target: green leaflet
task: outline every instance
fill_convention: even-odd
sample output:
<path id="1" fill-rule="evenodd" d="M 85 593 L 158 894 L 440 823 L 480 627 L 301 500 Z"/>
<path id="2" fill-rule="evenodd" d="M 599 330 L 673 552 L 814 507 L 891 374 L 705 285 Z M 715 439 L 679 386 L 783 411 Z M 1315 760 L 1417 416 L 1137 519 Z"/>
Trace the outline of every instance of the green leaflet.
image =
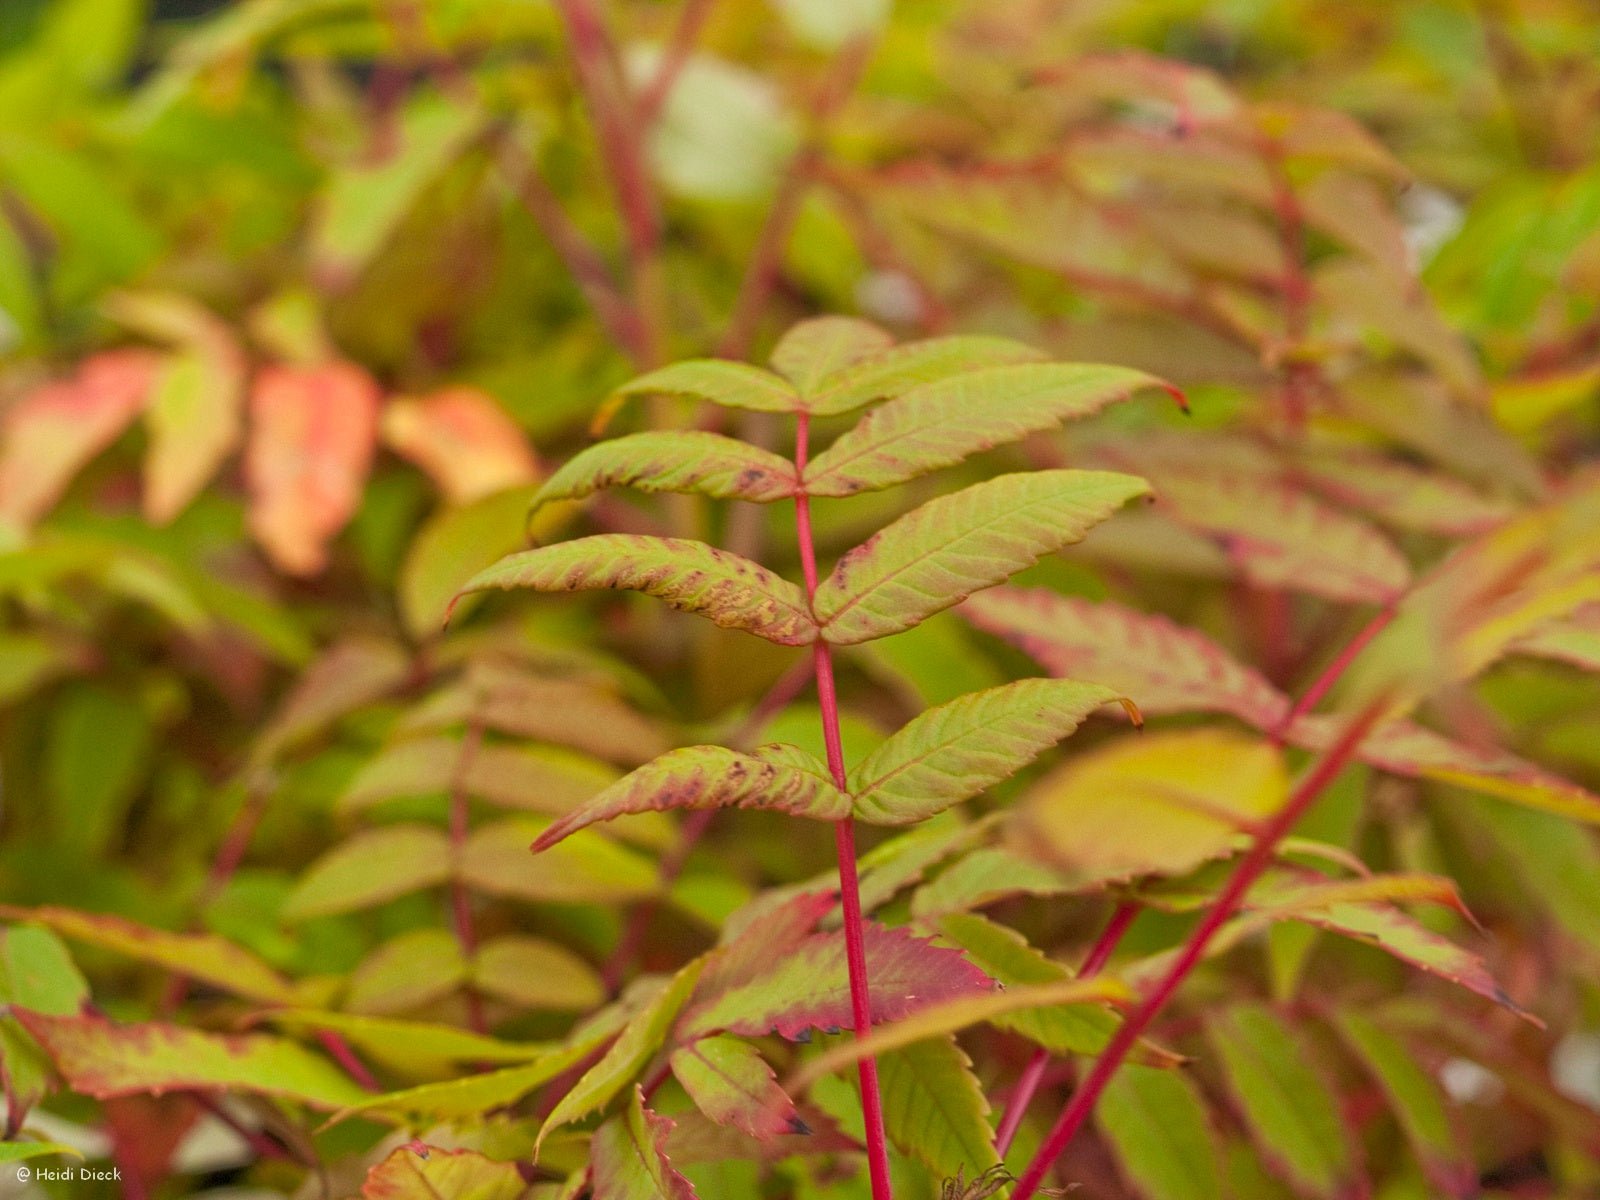
<path id="1" fill-rule="evenodd" d="M 28 1142 L 9 1141 L 0 1143 L 0 1163 L 13 1163 L 48 1155 L 65 1155 L 80 1158 L 84 1157 L 82 1152 L 73 1147 L 64 1144 L 52 1142 Z"/>
<path id="2" fill-rule="evenodd" d="M 829 315 L 801 321 L 789 328 L 778 341 L 769 358 L 772 367 L 789 379 L 803 395 L 813 395 L 830 378 L 851 365 L 889 350 L 895 344 L 892 335 L 872 323 L 855 318 Z"/>
<path id="3" fill-rule="evenodd" d="M 1335 1099 L 1322 1078 L 1307 1063 L 1305 1051 L 1297 1039 L 1266 1007 L 1246 1004 L 1234 1007 L 1210 1019 L 1207 1029 L 1229 1089 L 1238 1104 L 1250 1136 L 1266 1158 L 1303 1194 L 1332 1199 L 1351 1192 L 1357 1173 L 1347 1130 L 1343 1125 Z"/>
<path id="4" fill-rule="evenodd" d="M 290 1040 L 266 1035 L 224 1036 L 167 1024 L 119 1024 L 97 1016 L 50 1016 L 18 1009 L 13 1014 L 49 1055 L 73 1090 L 98 1099 L 181 1089 L 234 1089 L 297 1100 L 316 1108 L 337 1109 L 359 1101 L 366 1093 L 333 1065 Z"/>
<path id="5" fill-rule="evenodd" d="M 444 832 L 424 825 L 391 825 L 359 832 L 316 860 L 301 877 L 282 909 L 283 918 L 290 922 L 360 910 L 445 882 L 452 874 L 450 843 Z"/>
<path id="6" fill-rule="evenodd" d="M 972 796 L 1015 773 L 1045 749 L 1071 734 L 1094 709 L 1120 699 L 1110 688 L 1068 680 L 1028 679 L 968 695 L 927 711 L 912 720 L 858 765 L 849 778 L 856 816 L 869 823 L 895 825 L 916 823 Z"/>
<path id="7" fill-rule="evenodd" d="M 534 1149 L 555 1129 L 582 1118 L 605 1105 L 630 1083 L 662 1046 L 673 1023 L 694 989 L 706 960 L 699 957 L 679 970 L 652 999 L 631 1018 L 603 1057 L 581 1077 L 552 1110 L 540 1130 Z"/>
<path id="8" fill-rule="evenodd" d="M 905 344 L 858 362 L 831 375 L 818 393 L 807 397 L 805 408 L 815 415 L 838 415 L 941 379 L 1004 364 L 1042 360 L 1046 356 L 1033 347 L 1011 339 L 978 335 L 937 338 Z"/>
<path id="9" fill-rule="evenodd" d="M 721 1035 L 701 1039 L 672 1053 L 670 1064 L 673 1073 L 700 1111 L 718 1124 L 731 1126 L 759 1140 L 806 1131 L 793 1103 L 778 1084 L 774 1072 L 752 1045 L 736 1037 Z"/>
<path id="10" fill-rule="evenodd" d="M 66 937 L 147 962 L 234 994 L 265 1003 L 283 1003 L 293 995 L 291 985 L 256 955 L 220 937 L 207 934 L 179 934 L 153 928 L 109 914 L 95 914 L 57 907 L 18 909 L 0 906 L 0 917 L 37 922 Z M 55 1011 L 21 996 L 6 996 L 5 979 L 21 944 L 50 936 L 37 929 L 11 929 L 0 942 L 0 996 L 28 1008 Z M 60 966 L 50 968 L 68 979 L 77 973 L 62 949 Z"/>
<path id="11" fill-rule="evenodd" d="M 1041 557 L 1077 541 L 1128 500 L 1148 490 L 1143 480 L 1112 472 L 1053 470 L 1001 476 L 921 505 L 843 556 L 816 592 L 813 608 L 825 639 L 834 644 L 852 644 L 902 631 L 1035 563 Z"/>
<path id="12" fill-rule="evenodd" d="M 939 918 L 936 927 L 941 935 L 962 948 L 972 962 L 1008 988 L 1057 983 L 1071 978 L 1067 968 L 1038 951 L 1019 933 L 978 914 L 952 913 Z M 1087 1006 L 1061 1005 L 996 1014 L 990 1023 L 1018 1034 L 1059 1055 L 1100 1053 L 1118 1024 L 1116 1017 L 1108 1011 Z"/>
<path id="13" fill-rule="evenodd" d="M 610 1119 L 597 1130 L 591 1143 L 594 1200 L 695 1200 L 696 1193 L 688 1180 L 671 1165 L 663 1148 L 666 1136 L 673 1128 L 674 1122 L 651 1111 L 644 1106 L 642 1089 L 636 1087 L 625 1111 Z"/>
<path id="14" fill-rule="evenodd" d="M 1205 1103 L 1195 1086 L 1182 1072 L 1126 1064 L 1115 1074 L 1099 1099 L 1095 1118 L 1125 1177 L 1144 1200 L 1221 1200 L 1223 1193 L 1217 1152 L 1208 1123 Z"/>
<path id="15" fill-rule="evenodd" d="M 805 645 L 814 641 L 818 633 L 800 588 L 749 560 L 694 540 L 636 535 L 602 534 L 510 555 L 466 582 L 461 593 L 494 588 L 508 589 L 526 587 L 544 591 L 566 592 L 604 588 L 641 591 L 659 598 L 678 610 L 702 615 L 725 628 L 740 629 L 782 645 Z"/>
<path id="16" fill-rule="evenodd" d="M 700 493 L 715 498 L 767 502 L 790 497 L 795 491 L 795 472 L 791 462 L 771 452 L 719 434 L 699 431 L 641 432 L 601 442 L 578 453 L 546 481 L 532 500 L 531 513 L 554 501 L 580 499 L 609 486 L 627 486 L 648 492 Z"/>
<path id="17" fill-rule="evenodd" d="M 826 768 L 795 747 L 773 745 L 750 755 L 707 744 L 672 750 L 628 775 L 546 829 L 533 844 L 535 852 L 543 851 L 582 828 L 627 814 L 678 808 L 744 807 L 778 811 L 825 820 L 838 820 L 850 813 L 850 799 L 833 785 Z"/>
<path id="18" fill-rule="evenodd" d="M 719 359 L 698 359 L 683 361 L 652 371 L 625 384 L 613 394 L 618 397 L 658 394 L 686 396 L 709 401 L 728 407 L 765 412 L 797 412 L 802 404 L 800 395 L 790 383 L 774 373 L 745 363 Z"/>
<path id="19" fill-rule="evenodd" d="M 542 902 L 614 904 L 655 894 L 659 888 L 658 864 L 654 859 L 599 836 L 565 844 L 539 856 L 530 856 L 528 846 L 545 831 L 546 825 L 537 819 L 511 818 L 483 825 L 471 833 L 460 856 L 460 879 L 473 889 L 491 894 Z"/>
<path id="20" fill-rule="evenodd" d="M 1332 1024 L 1383 1090 L 1397 1121 L 1431 1181 L 1447 1195 L 1469 1195 L 1474 1189 L 1477 1173 L 1474 1163 L 1463 1151 L 1450 1120 L 1440 1087 L 1399 1039 L 1365 1015 L 1351 1008 L 1336 1013 Z"/>
<path id="21" fill-rule="evenodd" d="M 903 1151 L 920 1159 L 939 1177 L 950 1178 L 961 1172 L 969 1179 L 999 1162 L 988 1118 L 989 1105 L 971 1069 L 971 1062 L 952 1034 L 920 1041 L 885 1054 L 878 1062 L 886 1133 Z"/>
<path id="22" fill-rule="evenodd" d="M 804 489 L 813 496 L 843 496 L 886 488 L 1080 416 L 1087 416 L 1143 387 L 1163 386 L 1157 378 L 1129 368 L 1061 363 L 1022 363 L 966 372 L 915 388 L 872 411 L 808 465 Z"/>

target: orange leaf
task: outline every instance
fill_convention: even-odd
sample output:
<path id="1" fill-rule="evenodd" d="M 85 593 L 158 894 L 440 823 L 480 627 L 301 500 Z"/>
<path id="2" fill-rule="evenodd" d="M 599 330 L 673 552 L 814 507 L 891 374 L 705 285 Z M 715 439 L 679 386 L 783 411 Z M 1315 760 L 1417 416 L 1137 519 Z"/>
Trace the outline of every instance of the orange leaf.
<path id="1" fill-rule="evenodd" d="M 0 435 L 0 521 L 27 527 L 53 508 L 78 470 L 118 438 L 144 406 L 156 375 L 158 356 L 143 350 L 117 350 L 96 355 L 85 361 L 71 378 L 40 387 L 6 412 Z"/>
<path id="2" fill-rule="evenodd" d="M 345 362 L 308 367 L 274 366 L 261 370 L 255 381 L 250 400 L 252 427 L 246 461 L 252 531 L 276 564 L 291 575 L 313 575 L 326 565 L 326 543 L 356 512 L 373 453 L 379 393 L 376 383 L 361 369 Z"/>
<path id="3" fill-rule="evenodd" d="M 537 475 L 537 461 L 521 430 L 488 394 L 470 387 L 452 387 L 419 399 L 398 399 L 386 406 L 381 428 L 385 442 L 397 453 L 418 465 L 435 481 L 451 503 L 460 504 L 534 480 Z"/>

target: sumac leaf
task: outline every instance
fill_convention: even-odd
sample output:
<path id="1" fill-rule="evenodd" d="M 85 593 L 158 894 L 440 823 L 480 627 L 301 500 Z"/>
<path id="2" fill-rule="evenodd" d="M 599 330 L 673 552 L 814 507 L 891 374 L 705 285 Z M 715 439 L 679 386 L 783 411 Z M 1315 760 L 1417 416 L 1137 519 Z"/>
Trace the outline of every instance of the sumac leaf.
<path id="1" fill-rule="evenodd" d="M 600 1109 L 630 1084 L 665 1042 L 674 1022 L 693 992 L 705 962 L 704 958 L 694 960 L 668 980 L 662 980 L 654 996 L 631 1017 L 601 1059 L 585 1072 L 550 1112 L 539 1132 L 537 1146 L 554 1130 Z"/>
<path id="2" fill-rule="evenodd" d="M 1124 1176 L 1143 1200 L 1220 1200 L 1223 1194 L 1220 1167 L 1204 1101 L 1193 1083 L 1182 1072 L 1127 1064 L 1114 1075 L 1102 1093 L 1096 1106 L 1096 1122 Z"/>
<path id="3" fill-rule="evenodd" d="M 693 1037 L 720 1032 L 757 1036 L 773 1032 L 792 1040 L 813 1028 L 844 1028 L 853 1022 L 844 933 L 836 930 L 809 936 L 785 952 L 771 955 L 762 973 L 713 995 L 698 997 L 685 1015 L 683 1033 Z M 873 1023 L 896 1020 L 942 1000 L 992 991 L 997 984 L 969 961 L 960 951 L 939 946 L 902 928 L 890 928 L 868 921 L 864 933 Z"/>
<path id="4" fill-rule="evenodd" d="M 358 509 L 377 438 L 378 386 L 365 371 L 351 364 L 335 362 L 309 367 L 276 365 L 259 371 L 250 394 L 251 425 L 245 463 L 250 494 L 249 527 L 279 568 L 293 575 L 313 575 L 326 566 L 328 542 Z"/>
<path id="5" fill-rule="evenodd" d="M 857 318 L 829 315 L 801 321 L 794 325 L 781 337 L 771 353 L 769 361 L 774 368 L 790 380 L 803 395 L 815 394 L 826 380 L 854 364 L 889 350 L 895 344 L 892 335 L 872 323 Z"/>
<path id="6" fill-rule="evenodd" d="M 899 345 L 833 373 L 819 390 L 805 398 L 805 410 L 819 416 L 838 415 L 946 378 L 1001 365 L 1042 360 L 1046 356 L 1035 348 L 1011 339 L 982 335 L 959 335 L 926 340 Z"/>
<path id="7" fill-rule="evenodd" d="M 467 581 L 462 593 L 494 588 L 509 589 L 525 587 L 550 592 L 604 589 L 637 590 L 657 597 L 678 610 L 702 615 L 723 627 L 746 631 L 782 645 L 806 645 L 815 640 L 818 631 L 799 588 L 748 559 L 693 540 L 618 534 L 602 534 L 510 555 Z"/>
<path id="8" fill-rule="evenodd" d="M 822 763 L 794 757 L 801 753 L 790 747 L 761 748 L 752 756 L 716 746 L 693 746 L 671 751 L 628 775 L 546 829 L 533 845 L 535 852 L 542 851 L 587 826 L 632 813 L 678 809 L 733 807 L 765 809 L 825 820 L 837 820 L 850 813 L 850 798 L 835 787 Z"/>
<path id="9" fill-rule="evenodd" d="M 636 1088 L 630 1102 L 624 1111 L 603 1124 L 595 1133 L 591 1146 L 593 1200 L 695 1200 L 696 1193 L 689 1181 L 673 1167 L 664 1149 L 664 1143 L 674 1124 L 671 1119 L 658 1115 L 645 1107 L 642 1090 Z"/>
<path id="10" fill-rule="evenodd" d="M 1247 825 L 1278 810 L 1288 797 L 1288 778 L 1279 751 L 1263 740 L 1231 732 L 1192 729 L 1125 737 L 1072 759 L 1030 789 L 1017 816 L 1017 840 L 1033 853 L 1055 864 L 1108 875 L 1182 872 L 1229 850 Z"/>
<path id="11" fill-rule="evenodd" d="M 490 395 L 473 388 L 453 387 L 418 399 L 393 399 L 384 409 L 381 428 L 384 439 L 392 449 L 427 472 L 452 504 L 465 504 L 488 495 L 532 482 L 539 472 L 536 459 L 521 429 Z"/>
<path id="12" fill-rule="evenodd" d="M 103 353 L 87 359 L 71 378 L 43 386 L 7 409 L 0 425 L 0 521 L 26 527 L 50 510 L 79 469 L 118 438 L 140 412 L 157 377 L 159 358 L 148 351 L 123 350 Z"/>
<path id="13" fill-rule="evenodd" d="M 425 826 L 405 824 L 387 826 L 360 832 L 320 857 L 303 874 L 281 909 L 284 920 L 297 921 L 369 908 L 407 894 L 441 884 L 452 875 L 450 843 L 444 832 Z"/>
<path id="14" fill-rule="evenodd" d="M 972 454 L 1023 438 L 1075 417 L 1086 416 L 1140 388 L 1165 384 L 1146 373 L 1121 367 L 1050 363 L 1025 363 L 964 373 L 908 391 L 871 412 L 809 464 L 804 481 L 805 490 L 813 496 L 843 496 L 885 488 L 958 462 Z"/>
<path id="15" fill-rule="evenodd" d="M 672 1053 L 670 1069 L 701 1112 L 720 1125 L 729 1125 L 762 1142 L 781 1135 L 804 1132 L 806 1128 L 790 1099 L 778 1084 L 774 1072 L 754 1047 L 739 1038 L 721 1035 L 700 1039 Z"/>
<path id="16" fill-rule="evenodd" d="M 883 1055 L 878 1061 L 886 1133 L 900 1149 L 924 1162 L 938 1178 L 951 1178 L 961 1173 L 968 1179 L 999 1163 L 988 1118 L 989 1104 L 971 1068 L 971 1061 L 951 1034 L 916 1042 Z"/>
<path id="17" fill-rule="evenodd" d="M 99 1099 L 170 1090 L 225 1088 L 297 1100 L 320 1109 L 337 1109 L 360 1101 L 366 1093 L 330 1063 L 287 1039 L 264 1035 L 226 1036 L 168 1024 L 121 1024 L 95 1016 L 50 1016 L 18 1009 L 12 1013 L 47 1052 L 74 1091 Z"/>
<path id="18" fill-rule="evenodd" d="M 1233 1007 L 1212 1017 L 1207 1029 L 1230 1093 L 1238 1104 L 1248 1132 L 1262 1154 L 1301 1193 L 1330 1200 L 1354 1193 L 1358 1176 L 1349 1133 L 1340 1116 L 1334 1095 L 1309 1062 L 1299 1038 L 1265 1007 L 1246 1004 Z"/>
<path id="19" fill-rule="evenodd" d="M 361 1193 L 361 1200 L 436 1200 L 440 1197 L 460 1197 L 464 1200 L 526 1200 L 529 1186 L 521 1176 L 516 1163 L 493 1160 L 473 1150 L 449 1150 L 414 1142 L 395 1149 L 368 1172 Z"/>
<path id="20" fill-rule="evenodd" d="M 1050 470 L 999 477 L 925 503 L 843 556 L 817 590 L 813 607 L 827 641 L 846 645 L 902 631 L 1035 563 L 1039 558 L 1074 542 L 1128 500 L 1146 492 L 1145 482 L 1132 476 L 1096 471 Z"/>
<path id="21" fill-rule="evenodd" d="M 1111 603 L 1096 603 L 1046 590 L 1000 587 L 972 597 L 958 611 L 972 624 L 1015 645 L 1056 676 L 1093 680 L 1135 699 L 1142 713 L 1223 712 L 1263 729 L 1272 729 L 1288 713 L 1288 700 L 1260 673 L 1241 663 L 1207 637 L 1158 614 L 1143 613 Z"/>
<path id="22" fill-rule="evenodd" d="M 662 431 L 638 433 L 603 441 L 580 452 L 550 476 L 533 499 L 533 511 L 557 500 L 577 500 L 609 486 L 627 486 L 648 492 L 698 493 L 715 498 L 767 502 L 794 495 L 795 473 L 792 463 L 769 451 L 714 433 L 698 431 Z"/>
<path id="23" fill-rule="evenodd" d="M 727 407 L 766 412 L 796 412 L 801 406 L 800 394 L 788 381 L 769 371 L 745 363 L 719 359 L 698 359 L 681 361 L 648 373 L 622 386 L 613 395 L 622 398 L 643 395 L 679 395 L 710 401 Z"/>
<path id="24" fill-rule="evenodd" d="M 1041 752 L 1072 733 L 1092 711 L 1121 698 L 1107 687 L 1068 680 L 1028 679 L 971 694 L 922 713 L 876 749 L 852 771 L 850 781 L 854 815 L 870 823 L 896 825 L 918 822 L 979 793 L 1023 768 Z"/>

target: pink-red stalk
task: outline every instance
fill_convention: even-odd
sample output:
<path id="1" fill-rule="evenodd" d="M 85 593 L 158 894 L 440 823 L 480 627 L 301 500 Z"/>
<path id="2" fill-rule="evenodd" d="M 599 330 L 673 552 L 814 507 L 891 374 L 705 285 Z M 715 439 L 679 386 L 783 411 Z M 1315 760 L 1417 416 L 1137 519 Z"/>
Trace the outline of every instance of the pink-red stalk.
<path id="1" fill-rule="evenodd" d="M 1391 602 L 1378 612 L 1369 622 L 1337 655 L 1295 703 L 1284 719 L 1280 728 L 1274 732 L 1278 741 L 1303 716 L 1313 710 L 1344 674 L 1367 645 L 1393 621 L 1397 613 L 1397 607 Z"/>
<path id="2" fill-rule="evenodd" d="M 866 1037 L 871 1028 L 871 1006 L 864 942 L 864 929 L 856 864 L 853 820 L 848 816 L 834 825 L 855 1036 Z M 873 1200 L 893 1200 L 876 1061 L 865 1056 L 858 1065 L 871 1187 Z M 835 783 L 842 791 L 847 785 L 840 730 L 838 704 L 830 646 L 820 638 L 814 644 L 814 664 L 828 765 Z M 796 496 L 797 537 L 808 602 L 815 596 L 818 580 L 808 496 L 801 490 Z M 795 459 L 797 477 L 803 478 L 808 456 L 809 416 L 803 412 L 797 416 Z"/>
<path id="3" fill-rule="evenodd" d="M 996 1148 L 1002 1159 L 1009 1150 L 1029 1105 L 1043 1078 L 1051 1057 L 1049 1050 L 1039 1048 L 1025 1067 L 996 1131 Z M 1098 974 L 1109 960 L 1140 911 L 1140 905 L 1130 900 L 1118 906 L 1080 968 L 1079 978 L 1088 978 Z"/>
<path id="4" fill-rule="evenodd" d="M 1238 909 L 1244 896 L 1273 859 L 1277 847 L 1342 770 L 1381 715 L 1384 704 L 1374 702 L 1347 726 L 1339 738 L 1299 782 L 1284 807 L 1259 829 L 1250 848 L 1207 913 L 1182 948 L 1172 966 L 1121 1025 L 1073 1095 L 1035 1157 L 1018 1180 L 1011 1200 L 1026 1200 L 1035 1195 L 1047 1172 L 1091 1113 L 1102 1091 L 1141 1037 L 1203 957 L 1213 938 Z"/>

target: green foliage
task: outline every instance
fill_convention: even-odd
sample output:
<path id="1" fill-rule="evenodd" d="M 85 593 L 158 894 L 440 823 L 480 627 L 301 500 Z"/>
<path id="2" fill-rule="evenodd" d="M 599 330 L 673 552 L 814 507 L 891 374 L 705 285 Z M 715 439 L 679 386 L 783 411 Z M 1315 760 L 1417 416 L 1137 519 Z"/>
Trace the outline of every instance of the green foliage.
<path id="1" fill-rule="evenodd" d="M 1593 469 L 1600 384 L 1600 41 L 1578 1 L 1313 5 L 638 2 L 15 0 L 0 16 L 0 1057 L 4 1161 L 111 1155 L 125 1180 L 79 1179 L 83 1195 L 187 1196 L 218 1183 L 191 1169 L 234 1123 L 226 1185 L 286 1195 L 624 1200 L 1034 1197 L 1056 1187 L 1124 1198 L 1585 1193 L 1600 1179 L 1593 1089 L 1578 1079 L 1599 1011 L 1600 492 Z"/>

